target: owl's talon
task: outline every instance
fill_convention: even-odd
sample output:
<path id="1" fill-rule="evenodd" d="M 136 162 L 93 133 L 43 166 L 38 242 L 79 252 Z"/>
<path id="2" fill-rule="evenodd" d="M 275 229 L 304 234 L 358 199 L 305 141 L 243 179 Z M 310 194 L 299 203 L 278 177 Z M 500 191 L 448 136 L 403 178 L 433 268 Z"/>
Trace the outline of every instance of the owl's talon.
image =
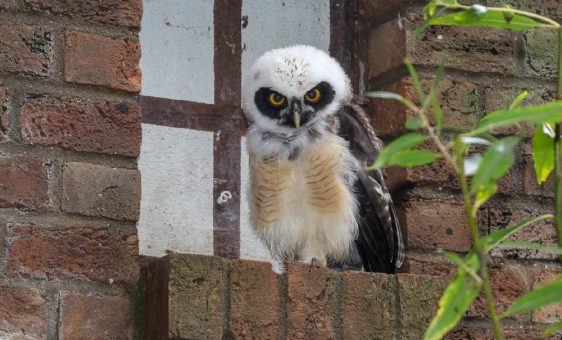
<path id="1" fill-rule="evenodd" d="M 312 258 L 310 266 L 312 268 L 320 268 L 321 266 L 321 262 L 316 258 Z"/>

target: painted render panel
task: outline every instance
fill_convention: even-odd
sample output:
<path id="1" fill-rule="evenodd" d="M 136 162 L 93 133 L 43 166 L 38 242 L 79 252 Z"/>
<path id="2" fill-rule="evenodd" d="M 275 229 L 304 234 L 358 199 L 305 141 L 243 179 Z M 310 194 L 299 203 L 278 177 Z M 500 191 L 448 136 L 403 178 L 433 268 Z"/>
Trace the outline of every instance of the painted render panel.
<path id="1" fill-rule="evenodd" d="M 140 63 L 142 71 L 142 86 L 141 95 L 173 99 L 187 100 L 205 103 L 214 103 L 214 67 L 213 62 L 214 54 L 213 1 L 207 0 L 145 0 L 140 35 L 142 53 Z"/>
<path id="2" fill-rule="evenodd" d="M 140 255 L 155 256 L 163 256 L 167 250 L 177 252 L 213 255 L 213 133 L 148 124 L 142 124 L 143 138 L 138 166 L 141 173 L 141 212 L 138 224 L 139 244 Z"/>
<path id="3" fill-rule="evenodd" d="M 325 51 L 329 51 L 330 37 L 330 0 L 286 0 L 282 1 L 276 0 L 244 0 L 242 6 L 242 76 L 258 57 L 268 50 L 298 44 L 312 45 Z"/>

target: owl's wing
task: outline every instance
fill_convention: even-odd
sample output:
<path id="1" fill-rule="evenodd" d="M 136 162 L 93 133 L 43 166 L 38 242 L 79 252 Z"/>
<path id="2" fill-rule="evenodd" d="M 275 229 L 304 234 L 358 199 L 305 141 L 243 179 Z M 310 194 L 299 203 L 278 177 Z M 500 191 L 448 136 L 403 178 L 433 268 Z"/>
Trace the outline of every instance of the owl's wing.
<path id="1" fill-rule="evenodd" d="M 403 264 L 405 250 L 399 222 L 389 193 L 380 170 L 369 170 L 368 166 L 372 164 L 382 147 L 382 142 L 376 136 L 368 120 L 360 106 L 353 103 L 344 107 L 338 112 L 339 128 L 338 135 L 348 141 L 351 152 L 359 162 L 358 179 L 355 184 L 354 190 L 359 206 L 359 234 L 355 243 L 365 271 L 392 273 Z"/>

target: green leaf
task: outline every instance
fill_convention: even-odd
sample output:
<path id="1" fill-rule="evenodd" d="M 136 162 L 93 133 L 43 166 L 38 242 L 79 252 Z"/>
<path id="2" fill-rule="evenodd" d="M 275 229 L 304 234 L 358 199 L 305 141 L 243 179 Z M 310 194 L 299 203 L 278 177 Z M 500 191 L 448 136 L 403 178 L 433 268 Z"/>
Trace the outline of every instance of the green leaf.
<path id="1" fill-rule="evenodd" d="M 412 117 L 414 118 L 410 118 L 406 121 L 405 126 L 407 129 L 414 130 L 419 129 L 423 127 L 422 125 L 423 125 L 421 121 L 418 117 Z"/>
<path id="2" fill-rule="evenodd" d="M 532 139 L 532 156 L 534 163 L 534 168 L 537 181 L 540 184 L 547 180 L 555 165 L 555 158 L 554 154 L 555 144 L 555 139 L 544 132 L 545 126 L 538 125 L 535 130 L 535 134 Z"/>
<path id="3" fill-rule="evenodd" d="M 483 204 L 491 198 L 497 191 L 497 184 L 492 182 L 481 190 L 476 193 L 473 209 L 473 214 L 475 217 L 478 211 L 478 210 L 481 206 Z"/>
<path id="4" fill-rule="evenodd" d="M 390 159 L 388 163 L 389 166 L 414 167 L 429 164 L 439 157 L 439 155 L 433 152 L 425 150 L 403 150 L 395 153 Z"/>
<path id="5" fill-rule="evenodd" d="M 562 255 L 562 248 L 550 246 L 546 246 L 538 243 L 525 241 L 513 240 L 506 240 L 501 244 L 497 247 L 506 248 L 518 249 L 529 250 L 539 250 L 544 252 L 553 254 Z"/>
<path id="6" fill-rule="evenodd" d="M 371 168 L 377 169 L 389 165 L 391 158 L 395 156 L 398 152 L 410 149 L 426 141 L 429 137 L 419 134 L 412 134 L 414 133 L 404 135 L 398 138 L 383 148 L 374 164 Z"/>
<path id="7" fill-rule="evenodd" d="M 559 280 L 550 284 L 542 286 L 529 292 L 522 297 L 516 300 L 507 310 L 505 314 L 510 315 L 534 311 L 549 305 L 562 302 L 562 280 Z"/>
<path id="8" fill-rule="evenodd" d="M 458 267 L 463 270 L 468 274 L 477 282 L 480 284 L 482 283 L 482 280 L 476 272 L 478 268 L 472 266 L 475 264 L 468 261 L 463 260 L 460 256 L 455 253 L 446 251 L 444 251 L 444 256 L 450 261 Z"/>
<path id="9" fill-rule="evenodd" d="M 435 129 L 436 129 L 437 134 L 440 134 L 442 129 L 442 122 L 444 114 L 438 102 L 436 97 L 432 97 L 432 106 L 436 123 Z"/>
<path id="10" fill-rule="evenodd" d="M 559 329 L 562 329 L 562 321 L 560 321 L 553 324 L 552 324 L 544 330 L 543 335 L 544 336 L 546 337 L 549 336 Z"/>
<path id="11" fill-rule="evenodd" d="M 481 285 L 480 285 L 466 273 L 459 273 L 446 289 L 439 302 L 439 308 L 424 335 L 424 340 L 440 339 L 458 323 L 472 302 L 479 294 Z"/>
<path id="12" fill-rule="evenodd" d="M 484 154 L 477 171 L 473 178 L 471 186 L 471 194 L 476 194 L 480 191 L 490 191 L 491 189 L 486 187 L 494 183 L 508 171 L 514 162 L 513 149 L 519 142 L 521 138 L 515 137 L 506 137 L 495 142 Z"/>
<path id="13" fill-rule="evenodd" d="M 503 12 L 510 11 L 507 9 L 492 10 L 488 9 L 483 13 L 480 11 L 480 7 L 471 6 L 470 8 L 464 11 L 450 14 L 430 19 L 429 25 L 463 26 L 471 26 L 490 27 L 504 29 L 510 29 L 518 31 L 523 31 L 541 27 L 552 27 L 549 25 L 543 24 L 530 18 L 514 14 L 508 21 Z"/>
<path id="14" fill-rule="evenodd" d="M 507 240 L 510 236 L 514 234 L 523 228 L 538 221 L 549 218 L 553 218 L 553 214 L 545 214 L 539 216 L 528 218 L 520 222 L 514 226 L 502 229 L 491 233 L 481 238 L 480 241 L 484 251 L 487 252 L 494 248 L 499 244 Z"/>
<path id="15" fill-rule="evenodd" d="M 524 91 L 518 95 L 513 101 L 508 110 L 510 111 L 514 109 L 519 106 L 522 101 L 528 96 L 528 92 L 526 91 Z"/>
<path id="16" fill-rule="evenodd" d="M 562 101 L 555 101 L 549 103 L 536 106 L 519 107 L 512 110 L 503 110 L 495 111 L 487 115 L 478 123 L 477 128 L 469 133 L 471 135 L 476 135 L 488 131 L 493 128 L 498 128 L 516 124 L 526 121 L 533 124 L 542 124 L 547 122 L 554 123 L 562 121 Z"/>

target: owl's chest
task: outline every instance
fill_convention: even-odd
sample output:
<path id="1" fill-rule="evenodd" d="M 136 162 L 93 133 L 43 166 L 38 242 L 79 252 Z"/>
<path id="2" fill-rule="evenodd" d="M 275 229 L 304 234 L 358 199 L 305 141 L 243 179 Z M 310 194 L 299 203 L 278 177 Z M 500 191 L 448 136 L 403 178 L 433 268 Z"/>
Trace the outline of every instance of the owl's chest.
<path id="1" fill-rule="evenodd" d="M 344 146 L 334 142 L 321 144 L 302 153 L 294 160 L 280 160 L 276 157 L 262 158 L 252 157 L 252 185 L 254 212 L 254 221 L 259 226 L 265 226 L 277 223 L 306 223 L 311 220 L 315 220 L 323 216 L 336 214 L 345 210 L 352 194 L 345 182 L 342 174 L 345 170 L 345 159 L 348 155 Z"/>

